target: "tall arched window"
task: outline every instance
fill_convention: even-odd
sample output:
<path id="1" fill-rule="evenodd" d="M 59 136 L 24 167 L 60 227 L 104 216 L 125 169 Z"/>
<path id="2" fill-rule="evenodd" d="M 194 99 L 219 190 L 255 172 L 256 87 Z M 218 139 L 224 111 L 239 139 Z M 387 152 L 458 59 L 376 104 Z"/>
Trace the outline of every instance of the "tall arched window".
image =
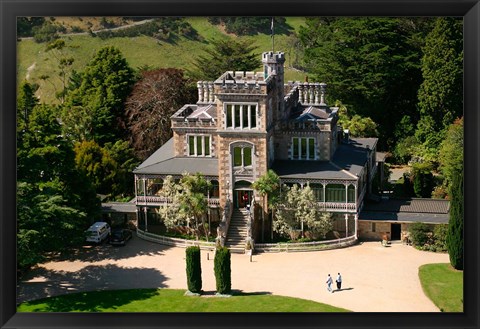
<path id="1" fill-rule="evenodd" d="M 250 146 L 235 146 L 233 150 L 233 163 L 234 167 L 248 167 L 252 165 L 252 147 Z"/>

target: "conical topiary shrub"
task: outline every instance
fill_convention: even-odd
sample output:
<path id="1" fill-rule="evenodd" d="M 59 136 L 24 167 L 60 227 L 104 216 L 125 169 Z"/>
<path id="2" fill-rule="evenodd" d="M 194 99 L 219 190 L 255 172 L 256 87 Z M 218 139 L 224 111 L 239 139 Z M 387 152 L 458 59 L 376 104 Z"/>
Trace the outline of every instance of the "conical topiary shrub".
<path id="1" fill-rule="evenodd" d="M 186 266 L 187 282 L 188 290 L 193 293 L 200 293 L 202 289 L 201 266 L 200 248 L 197 246 L 193 246 L 186 249 Z"/>
<path id="2" fill-rule="evenodd" d="M 231 259 L 230 250 L 225 247 L 221 247 L 216 250 L 214 261 L 214 269 L 216 281 L 216 287 L 217 293 L 222 294 L 230 294 L 231 290 Z"/>

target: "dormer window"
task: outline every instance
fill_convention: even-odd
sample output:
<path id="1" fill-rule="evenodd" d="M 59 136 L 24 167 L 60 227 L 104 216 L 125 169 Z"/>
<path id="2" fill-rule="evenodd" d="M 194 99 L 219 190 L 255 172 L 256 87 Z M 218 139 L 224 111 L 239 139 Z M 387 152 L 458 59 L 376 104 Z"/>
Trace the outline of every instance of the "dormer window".
<path id="1" fill-rule="evenodd" d="M 191 156 L 206 156 L 204 157 L 210 156 L 211 152 L 211 140 L 210 135 L 188 135 L 188 155 Z"/>
<path id="2" fill-rule="evenodd" d="M 299 137 L 293 137 L 292 140 L 291 158 L 294 160 L 315 160 L 315 138 Z"/>
<path id="3" fill-rule="evenodd" d="M 247 104 L 233 104 L 225 104 L 225 120 L 227 129 L 256 129 L 257 125 L 257 103 Z"/>

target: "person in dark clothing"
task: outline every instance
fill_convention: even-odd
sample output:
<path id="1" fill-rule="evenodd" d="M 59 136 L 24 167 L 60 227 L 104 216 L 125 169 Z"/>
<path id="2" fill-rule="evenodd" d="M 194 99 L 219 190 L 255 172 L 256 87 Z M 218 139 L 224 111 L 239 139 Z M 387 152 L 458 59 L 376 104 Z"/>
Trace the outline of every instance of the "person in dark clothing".
<path id="1" fill-rule="evenodd" d="M 342 280 L 342 278 L 339 272 L 336 279 L 337 289 L 337 290 L 341 290 Z"/>

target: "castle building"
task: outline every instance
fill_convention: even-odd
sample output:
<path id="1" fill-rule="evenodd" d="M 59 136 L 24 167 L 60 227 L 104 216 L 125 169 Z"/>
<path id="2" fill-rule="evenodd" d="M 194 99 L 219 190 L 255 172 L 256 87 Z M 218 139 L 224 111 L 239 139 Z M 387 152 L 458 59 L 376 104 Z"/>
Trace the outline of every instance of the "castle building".
<path id="1" fill-rule="evenodd" d="M 263 72 L 226 72 L 214 81 L 198 81 L 198 100 L 196 104 L 186 104 L 171 117 L 172 138 L 134 170 L 135 179 L 137 216 L 140 220 L 165 202 L 158 194 L 164 179 L 170 175 L 178 179 L 185 173 L 202 173 L 213 185 L 207 197 L 211 208 L 223 209 L 230 200 L 234 210 L 245 206 L 244 195 L 248 195 L 248 202 L 257 197 L 250 185 L 272 168 L 284 184 L 308 185 L 314 190 L 317 200 L 326 212 L 340 214 L 341 221 L 336 225 L 348 235 L 357 235 L 359 213 L 369 192 L 376 169 L 376 138 L 349 138 L 348 133 L 338 126 L 338 108 L 328 106 L 325 101 L 326 85 L 322 83 L 284 82 L 284 52 L 264 52 L 262 56 Z"/>

